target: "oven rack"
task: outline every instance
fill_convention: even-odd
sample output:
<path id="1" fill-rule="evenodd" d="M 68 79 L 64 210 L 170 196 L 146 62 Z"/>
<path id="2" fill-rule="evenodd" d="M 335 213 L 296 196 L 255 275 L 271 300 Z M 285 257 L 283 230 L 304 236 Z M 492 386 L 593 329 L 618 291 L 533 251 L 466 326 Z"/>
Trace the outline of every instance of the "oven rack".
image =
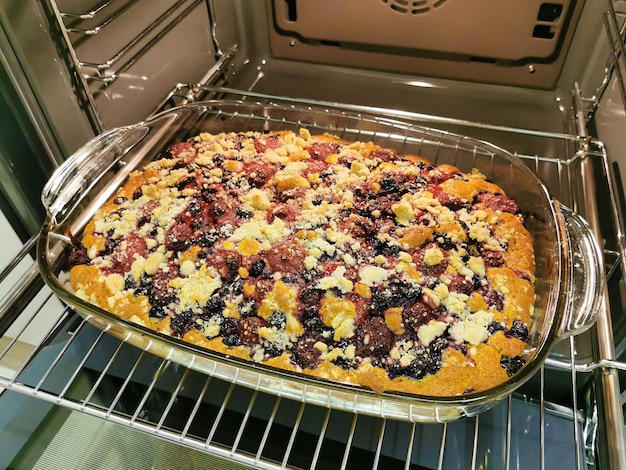
<path id="1" fill-rule="evenodd" d="M 0 331 L 4 336 L 0 348 L 0 386 L 10 394 L 19 394 L 115 425 L 122 434 L 134 429 L 211 455 L 256 468 L 552 468 L 610 468 L 613 453 L 624 447 L 619 434 L 605 433 L 606 438 L 599 439 L 599 427 L 606 426 L 605 412 L 621 405 L 598 407 L 593 376 L 608 371 L 626 370 L 626 364 L 609 357 L 597 357 L 585 363 L 577 362 L 575 341 L 571 339 L 563 356 L 550 359 L 528 386 L 493 409 L 473 418 L 441 425 L 420 425 L 331 410 L 286 399 L 238 386 L 184 368 L 140 350 L 94 328 L 69 308 L 59 308 L 60 302 L 43 288 L 37 266 L 32 264 L 0 303 Z M 606 156 L 600 152 L 582 153 L 567 161 L 535 155 L 518 155 L 536 172 L 548 179 L 554 192 L 573 195 L 569 203 L 576 207 L 580 190 L 581 161 L 604 162 Z M 33 238 L 0 276 L 0 283 L 6 283 L 33 249 Z M 56 318 L 46 331 L 40 331 L 40 341 L 28 347 L 26 336 L 41 317 Z M 615 251 L 608 250 L 606 272 L 614 273 L 621 260 Z"/>
<path id="2" fill-rule="evenodd" d="M 150 102 L 152 96 L 163 96 L 175 78 L 195 76 L 199 79 L 207 79 L 197 72 L 209 67 L 214 62 L 218 62 L 224 55 L 216 35 L 216 28 L 214 0 L 90 0 L 81 2 L 73 0 L 41 0 L 49 20 L 52 35 L 68 68 L 73 85 L 95 133 L 100 134 L 109 128 L 127 124 L 118 120 L 114 101 L 122 97 L 136 107 L 142 107 L 144 102 Z M 161 81 L 146 81 L 151 71 L 149 65 L 154 60 L 160 60 Z M 210 31 L 206 32 L 197 24 L 200 16 L 208 21 Z M 144 117 L 148 111 L 143 109 L 134 117 L 134 122 Z M 193 28 L 200 29 L 199 34 L 189 37 Z M 191 48 L 192 41 L 198 45 Z"/>
<path id="3" fill-rule="evenodd" d="M 0 387 L 43 401 L 141 431 L 220 457 L 260 468 L 454 468 L 512 468 L 547 468 L 567 464 L 564 468 L 591 468 L 595 466 L 594 431 L 597 423 L 593 413 L 588 415 L 579 400 L 591 392 L 582 390 L 590 372 L 601 366 L 626 368 L 626 364 L 587 364 L 582 374 L 561 361 L 549 360 L 546 368 L 562 369 L 571 380 L 571 391 L 562 403 L 552 403 L 544 397 L 551 380 L 542 368 L 532 389 L 510 398 L 495 408 L 471 419 L 438 425 L 420 425 L 324 409 L 237 386 L 185 368 L 137 349 L 93 327 L 69 308 L 64 308 L 51 329 L 13 372 L 0 374 Z M 27 319 L 24 329 L 0 350 L 0 367 L 26 345 L 19 339 L 36 317 L 58 309 L 58 300 L 50 294 L 36 298 L 32 316 Z M 341 461 L 328 467 L 330 459 L 339 457 Z M 597 451 L 611 452 L 601 447 L 609 443 L 599 443 Z M 551 433 L 558 428 L 558 439 Z M 454 462 L 449 461 L 447 455 L 454 455 Z"/>
<path id="4" fill-rule="evenodd" d="M 107 84 L 111 84 L 140 59 L 151 49 L 157 46 L 160 40 L 168 33 L 200 4 L 203 0 L 176 0 L 151 23 L 140 27 L 134 36 L 127 41 L 117 50 L 105 58 L 97 61 L 80 58 L 75 47 L 72 51 L 79 70 L 86 81 L 97 81 Z M 60 20 L 63 30 L 67 35 L 68 43 L 76 47 L 91 37 L 98 35 L 107 27 L 126 14 L 134 5 L 134 1 L 120 2 L 116 0 L 104 0 L 83 11 L 68 11 L 62 5 L 62 1 L 50 2 L 56 18 Z M 137 47 L 140 43 L 142 48 Z"/>

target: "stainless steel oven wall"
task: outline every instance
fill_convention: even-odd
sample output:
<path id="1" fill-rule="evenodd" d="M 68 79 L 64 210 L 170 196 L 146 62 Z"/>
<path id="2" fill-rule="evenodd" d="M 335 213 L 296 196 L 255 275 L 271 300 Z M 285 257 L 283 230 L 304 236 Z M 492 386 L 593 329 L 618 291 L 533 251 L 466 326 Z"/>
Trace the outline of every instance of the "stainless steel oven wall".
<path id="1" fill-rule="evenodd" d="M 51 157 L 57 160 L 72 153 L 96 134 L 110 128 L 133 123 L 144 119 L 157 108 L 170 89 L 178 83 L 200 83 L 216 61 L 217 47 L 212 34 L 209 2 L 203 0 L 105 1 L 0 0 L 0 23 L 7 40 L 2 46 L 3 52 L 12 57 L 23 74 L 18 83 L 20 89 L 30 89 L 33 97 L 28 106 L 39 108 L 39 126 L 50 128 L 50 148 L 59 147 Z M 240 29 L 229 27 L 224 36 L 233 41 L 231 30 L 240 35 Z M 221 16 L 230 15 L 236 27 L 236 13 L 229 11 Z M 225 10 L 234 10 L 227 5 Z"/>
<path id="2" fill-rule="evenodd" d="M 58 0 L 55 9 L 66 29 L 73 51 L 81 65 L 81 71 L 91 93 L 104 128 L 108 129 L 140 121 L 153 112 L 162 97 L 178 82 L 198 82 L 215 62 L 216 52 L 213 42 L 207 3 L 203 0 L 164 0 L 121 2 Z"/>
<path id="3" fill-rule="evenodd" d="M 0 207 L 22 239 L 38 232 L 44 216 L 43 207 L 39 201 L 39 195 L 52 170 L 64 157 L 94 135 L 93 131 L 85 120 L 70 82 L 68 69 L 59 56 L 49 34 L 49 23 L 38 1 L 32 0 L 17 1 L 0 0 L 0 81 L 2 128 L 0 132 L 0 180 L 2 185 Z"/>
<path id="4" fill-rule="evenodd" d="M 0 22 L 6 41 L 2 45 L 3 54 L 12 59 L 11 69 L 16 73 L 16 86 L 25 93 L 24 100 L 25 107 L 30 110 L 34 123 L 42 129 L 41 137 L 45 142 L 51 159 L 58 160 L 77 149 L 96 134 L 81 106 L 81 102 L 73 84 L 73 80 L 62 50 L 57 41 L 53 40 L 54 25 L 44 3 L 39 0 L 0 0 Z"/>

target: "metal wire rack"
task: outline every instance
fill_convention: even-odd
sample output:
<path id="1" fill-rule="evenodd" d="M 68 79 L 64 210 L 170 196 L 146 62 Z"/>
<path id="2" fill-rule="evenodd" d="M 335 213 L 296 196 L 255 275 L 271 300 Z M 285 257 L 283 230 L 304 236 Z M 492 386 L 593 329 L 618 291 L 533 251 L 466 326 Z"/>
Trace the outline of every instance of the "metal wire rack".
<path id="1" fill-rule="evenodd" d="M 580 411 L 576 403 L 580 381 L 576 372 L 569 372 L 571 386 L 570 405 L 548 402 L 544 392 L 551 379 L 542 370 L 530 390 L 471 420 L 441 425 L 419 425 L 323 409 L 241 387 L 183 368 L 139 350 L 96 329 L 66 308 L 41 343 L 13 373 L 0 376 L 0 387 L 130 427 L 222 457 L 261 468 L 357 468 L 435 468 L 511 468 L 549 468 L 566 463 L 566 468 L 585 468 L 594 461 L 592 449 L 594 419 Z M 55 305 L 56 298 L 49 296 L 39 302 L 26 326 Z M 0 355 L 0 365 L 21 345 L 21 332 L 5 346 Z"/>

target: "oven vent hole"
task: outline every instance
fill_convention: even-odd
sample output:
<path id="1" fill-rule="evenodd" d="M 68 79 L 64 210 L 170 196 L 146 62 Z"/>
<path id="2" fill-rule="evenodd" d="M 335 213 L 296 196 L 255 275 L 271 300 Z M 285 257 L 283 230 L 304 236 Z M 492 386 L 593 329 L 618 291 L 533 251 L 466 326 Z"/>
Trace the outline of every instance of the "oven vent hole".
<path id="1" fill-rule="evenodd" d="M 286 19 L 291 22 L 293 22 L 297 21 L 297 13 L 296 0 L 285 0 L 285 5 L 286 9 L 287 17 Z"/>
<path id="2" fill-rule="evenodd" d="M 548 22 L 553 22 L 557 20 L 562 14 L 563 6 L 559 4 L 551 3 L 541 3 L 537 17 L 537 21 Z"/>
<path id="3" fill-rule="evenodd" d="M 553 39 L 555 36 L 555 32 L 556 30 L 554 26 L 539 24 L 534 27 L 532 36 L 536 38 L 547 39 Z"/>
<path id="4" fill-rule="evenodd" d="M 563 7 L 561 4 L 553 3 L 541 3 L 537 16 L 537 21 L 542 23 L 534 25 L 532 36 L 536 38 L 553 40 L 557 30 L 555 24 L 561 16 L 563 12 Z"/>
<path id="5" fill-rule="evenodd" d="M 384 3 L 389 5 L 392 10 L 404 14 L 410 14 L 415 15 L 429 12 L 432 8 L 437 8 L 446 2 L 448 0 L 419 0 L 415 1 L 405 0 L 382 0 Z"/>

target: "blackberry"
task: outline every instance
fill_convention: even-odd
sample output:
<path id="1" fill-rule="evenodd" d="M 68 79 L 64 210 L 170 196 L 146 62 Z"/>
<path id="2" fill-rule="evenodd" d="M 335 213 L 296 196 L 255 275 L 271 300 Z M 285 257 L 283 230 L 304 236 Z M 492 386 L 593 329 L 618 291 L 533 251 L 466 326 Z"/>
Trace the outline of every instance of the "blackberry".
<path id="1" fill-rule="evenodd" d="M 399 282 L 390 282 L 387 286 L 380 290 L 372 293 L 372 303 L 371 305 L 372 313 L 379 314 L 390 308 L 403 306 L 416 301 L 421 297 L 422 293 L 421 288 L 412 286 Z"/>
<path id="2" fill-rule="evenodd" d="M 325 294 L 323 290 L 311 287 L 306 287 L 300 291 L 298 297 L 300 301 L 305 307 L 310 306 L 318 306 L 322 299 Z"/>
<path id="3" fill-rule="evenodd" d="M 214 186 L 203 186 L 201 189 L 200 195 L 198 196 L 200 200 L 208 204 L 212 203 L 214 199 L 214 195 L 217 193 L 217 188 Z"/>
<path id="4" fill-rule="evenodd" d="M 364 189 L 360 187 L 357 187 L 353 189 L 353 194 L 355 198 L 360 199 L 366 199 L 369 197 L 369 193 L 364 190 Z"/>
<path id="5" fill-rule="evenodd" d="M 239 254 L 235 253 L 229 253 L 224 257 L 224 261 L 229 270 L 229 272 L 233 273 L 237 272 L 241 262 L 241 258 Z"/>
<path id="6" fill-rule="evenodd" d="M 135 281 L 132 275 L 125 278 L 125 289 L 133 290 L 135 296 L 142 296 L 150 297 L 150 287 L 149 289 L 150 281 L 150 277 L 144 274 L 138 283 Z"/>
<path id="7" fill-rule="evenodd" d="M 198 201 L 196 200 L 192 200 L 189 204 L 187 210 L 187 211 L 191 216 L 196 217 L 196 218 L 201 216 L 202 214 L 202 209 Z"/>
<path id="8" fill-rule="evenodd" d="M 102 255 L 108 255 L 112 253 L 115 249 L 119 243 L 121 239 L 115 239 L 111 236 L 113 236 L 114 230 L 112 229 L 106 232 L 105 245 L 103 249 L 99 254 Z"/>
<path id="9" fill-rule="evenodd" d="M 314 344 L 319 340 L 312 336 L 301 336 L 294 345 L 290 351 L 293 360 L 299 367 L 312 369 L 316 368 L 320 359 L 321 351 L 314 347 Z"/>
<path id="10" fill-rule="evenodd" d="M 357 363 L 355 360 L 346 358 L 345 356 L 341 356 L 336 358 L 331 362 L 334 364 L 340 367 L 345 370 L 357 369 Z"/>
<path id="11" fill-rule="evenodd" d="M 453 249 L 457 247 L 457 244 L 451 241 L 450 237 L 446 234 L 436 233 L 434 237 L 435 242 L 443 249 L 445 250 L 449 250 Z"/>
<path id="12" fill-rule="evenodd" d="M 289 274 L 281 278 L 281 280 L 285 283 L 288 284 L 296 284 L 298 283 L 298 279 L 296 276 Z"/>
<path id="13" fill-rule="evenodd" d="M 426 352 L 421 356 L 416 359 L 407 367 L 404 375 L 417 379 L 421 379 L 430 374 L 436 374 L 440 369 L 442 364 L 441 362 L 441 354 L 436 354 Z"/>
<path id="14" fill-rule="evenodd" d="M 527 326 L 519 319 L 515 319 L 512 325 L 507 334 L 510 337 L 517 338 L 525 342 L 528 340 L 529 331 Z"/>
<path id="15" fill-rule="evenodd" d="M 426 349 L 415 359 L 407 366 L 403 367 L 399 364 L 395 363 L 387 367 L 387 372 L 390 378 L 394 378 L 400 376 L 410 377 L 418 380 L 423 378 L 430 374 L 432 375 L 437 373 L 442 368 L 442 358 L 441 353 L 442 349 L 440 347 L 434 348 L 431 346 Z"/>
<path id="16" fill-rule="evenodd" d="M 504 297 L 493 289 L 491 287 L 487 289 L 483 289 L 481 293 L 486 303 L 491 307 L 498 311 L 502 311 L 504 307 Z"/>
<path id="17" fill-rule="evenodd" d="M 274 358 L 275 357 L 279 356 L 283 353 L 284 349 L 281 348 L 273 343 L 265 341 L 262 345 L 264 349 L 264 355 L 266 359 Z"/>
<path id="18" fill-rule="evenodd" d="M 276 310 L 271 314 L 267 320 L 270 325 L 279 329 L 284 329 L 286 325 L 286 321 L 287 321 L 285 313 L 279 310 Z"/>
<path id="19" fill-rule="evenodd" d="M 375 255 L 392 256 L 397 256 L 401 249 L 400 245 L 391 244 L 387 241 L 376 238 L 373 242 L 372 245 Z"/>
<path id="20" fill-rule="evenodd" d="M 222 313 L 226 306 L 225 302 L 221 295 L 213 295 L 207 302 L 203 309 L 203 314 L 210 316 Z"/>
<path id="21" fill-rule="evenodd" d="M 207 226 L 206 220 L 201 218 L 194 220 L 190 222 L 190 228 L 195 232 L 202 232 Z"/>
<path id="22" fill-rule="evenodd" d="M 400 197 L 408 192 L 408 189 L 405 187 L 395 179 L 391 177 L 387 177 L 380 180 L 380 184 L 381 190 L 379 194 L 381 193 L 385 195 L 393 195 L 399 199 Z"/>
<path id="23" fill-rule="evenodd" d="M 142 214 L 137 220 L 137 226 L 140 227 L 150 222 L 151 220 L 151 213 L 146 213 L 148 214 Z"/>
<path id="24" fill-rule="evenodd" d="M 164 307 L 156 305 L 157 306 L 152 306 L 148 313 L 149 317 L 153 318 L 160 319 L 164 318 L 167 314 L 167 313 Z"/>
<path id="25" fill-rule="evenodd" d="M 259 260 L 254 261 L 250 267 L 247 274 L 253 277 L 257 277 L 263 274 L 263 270 L 265 269 L 265 261 L 261 259 L 257 259 Z"/>
<path id="26" fill-rule="evenodd" d="M 252 217 L 253 213 L 244 209 L 240 207 L 236 209 L 236 216 L 240 218 L 248 219 L 248 218 Z"/>
<path id="27" fill-rule="evenodd" d="M 333 329 L 330 327 L 325 325 L 317 314 L 313 314 L 303 318 L 303 323 L 306 329 L 310 334 L 313 337 L 317 340 L 323 341 L 327 338 L 331 338 L 333 335 Z"/>
<path id="28" fill-rule="evenodd" d="M 135 278 L 131 275 L 132 276 L 127 276 L 124 280 L 124 287 L 126 290 L 131 289 L 135 289 L 140 285 L 133 279 Z"/>
<path id="29" fill-rule="evenodd" d="M 216 233 L 202 232 L 197 238 L 197 242 L 201 247 L 208 248 L 212 247 L 219 239 L 219 238 Z"/>
<path id="30" fill-rule="evenodd" d="M 441 353 L 450 346 L 450 342 L 447 338 L 443 337 L 437 337 L 429 346 L 429 347 L 432 352 Z"/>
<path id="31" fill-rule="evenodd" d="M 228 208 L 228 204 L 226 201 L 222 200 L 214 200 L 212 206 L 211 204 L 211 209 L 213 216 L 218 217 L 222 216 L 223 215 L 227 212 Z"/>
<path id="32" fill-rule="evenodd" d="M 422 176 L 416 176 L 408 182 L 407 189 L 411 192 L 416 192 L 423 191 L 424 187 L 428 185 L 428 180 Z M 421 164 L 415 165 L 421 167 L 424 165 L 419 162 Z"/>
<path id="33" fill-rule="evenodd" d="M 195 182 L 195 180 L 194 176 L 189 175 L 182 178 L 175 184 L 175 187 L 180 190 L 182 190 L 187 187 L 191 185 Z"/>
<path id="34" fill-rule="evenodd" d="M 237 346 L 242 344 L 237 328 L 238 322 L 233 318 L 225 318 L 222 322 L 220 326 L 220 335 L 222 338 L 223 343 L 227 346 Z"/>
<path id="35" fill-rule="evenodd" d="M 319 271 L 315 269 L 307 269 L 302 272 L 300 277 L 304 280 L 306 284 L 314 284 L 319 278 Z"/>
<path id="36" fill-rule="evenodd" d="M 502 356 L 500 362 L 501 367 L 506 371 L 509 377 L 513 375 L 521 369 L 525 365 L 525 360 L 520 356 L 513 357 L 507 356 Z"/>
<path id="37" fill-rule="evenodd" d="M 174 316 L 171 320 L 170 326 L 174 335 L 178 337 L 182 337 L 186 333 L 193 328 L 195 321 L 193 313 L 191 310 L 186 310 Z"/>
<path id="38" fill-rule="evenodd" d="M 243 293 L 244 280 L 239 277 L 238 277 L 232 281 L 229 285 L 228 288 L 229 288 L 229 292 L 234 295 L 239 295 Z"/>
<path id="39" fill-rule="evenodd" d="M 501 331 L 505 329 L 505 328 L 501 322 L 491 322 L 487 327 L 488 332 L 492 335 L 498 331 Z"/>
<path id="40" fill-rule="evenodd" d="M 175 301 L 173 294 L 169 292 L 164 292 L 160 291 L 155 288 L 148 289 L 147 295 L 149 302 L 152 307 L 159 308 L 166 308 L 171 302 Z"/>

